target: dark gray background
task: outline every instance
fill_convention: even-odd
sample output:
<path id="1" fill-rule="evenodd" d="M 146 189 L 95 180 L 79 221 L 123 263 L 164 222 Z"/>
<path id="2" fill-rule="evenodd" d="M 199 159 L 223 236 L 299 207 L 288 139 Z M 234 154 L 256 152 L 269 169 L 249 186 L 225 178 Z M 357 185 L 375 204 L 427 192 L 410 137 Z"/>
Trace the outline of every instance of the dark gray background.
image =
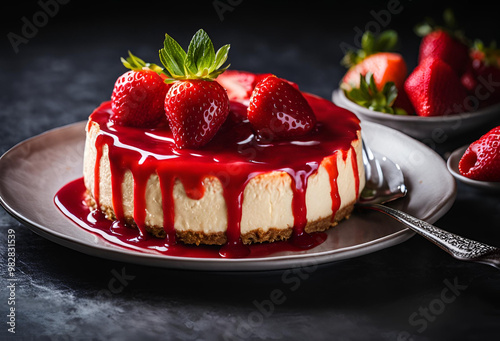
<path id="1" fill-rule="evenodd" d="M 359 258 L 293 272 L 219 273 L 171 270 L 146 267 L 94 258 L 52 243 L 31 232 L 0 209 L 0 274 L 0 339 L 39 340 L 152 340 L 161 339 L 184 340 L 323 340 L 328 339 L 351 340 L 429 340 L 494 339 L 500 331 L 500 271 L 486 266 L 458 262 L 420 237 L 414 237 L 405 243 Z M 15 53 L 8 39 L 9 32 L 21 34 L 24 16 L 31 21 L 41 7 L 36 1 L 24 1 L 2 10 L 2 33 L 0 63 L 0 153 L 4 152 L 20 141 L 55 127 L 85 119 L 98 104 L 109 99 L 115 79 L 125 71 L 119 60 L 129 50 L 151 62 L 158 62 L 157 54 L 166 31 L 185 46 L 196 29 L 205 28 L 217 47 L 229 42 L 231 68 L 273 73 L 298 83 L 302 89 L 329 98 L 345 71 L 339 64 L 342 55 L 341 44 L 355 45 L 356 28 L 381 28 L 373 13 L 380 14 L 396 1 L 358 1 L 339 4 L 332 1 L 218 1 L 233 7 L 220 17 L 214 7 L 214 1 L 157 2 L 75 1 L 60 6 L 54 15 Z M 498 194 L 487 194 L 458 183 L 458 196 L 453 207 L 436 225 L 465 236 L 500 246 L 500 199 Z M 435 1 L 399 1 L 399 13 L 384 18 L 383 24 L 400 31 L 402 51 L 410 68 L 415 67 L 419 40 L 411 28 L 426 15 L 438 16 L 446 5 Z M 483 2 L 476 1 L 455 9 L 467 35 L 489 41 L 500 36 L 498 15 Z M 7 334 L 6 245 L 8 228 L 15 229 L 18 285 L 16 293 L 17 323 L 15 336 Z M 480 130 L 458 138 L 426 142 L 443 156 L 485 132 Z M 127 282 L 120 292 L 110 294 L 109 283 L 115 284 L 116 273 L 126 274 Z M 277 289 L 284 294 L 272 308 L 268 304 Z"/>

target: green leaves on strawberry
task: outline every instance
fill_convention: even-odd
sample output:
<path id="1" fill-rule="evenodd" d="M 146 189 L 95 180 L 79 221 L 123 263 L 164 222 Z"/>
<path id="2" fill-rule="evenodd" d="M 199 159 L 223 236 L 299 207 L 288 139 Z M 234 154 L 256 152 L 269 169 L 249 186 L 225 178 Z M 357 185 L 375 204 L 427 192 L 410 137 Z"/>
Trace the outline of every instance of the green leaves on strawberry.
<path id="1" fill-rule="evenodd" d="M 381 90 L 378 90 L 374 79 L 373 73 L 367 73 L 366 76 L 360 75 L 360 83 L 358 88 L 353 88 L 345 89 L 346 96 L 352 101 L 371 110 L 381 112 L 399 115 L 406 115 L 407 113 L 404 109 L 395 107 L 394 104 L 398 95 L 398 90 L 394 83 L 395 82 L 386 82 Z"/>
<path id="2" fill-rule="evenodd" d="M 218 83 L 214 79 L 227 69 L 229 65 L 222 67 L 226 61 L 230 45 L 225 45 L 216 52 L 211 41 L 206 32 L 200 29 L 193 37 L 189 45 L 187 54 L 173 38 L 166 34 L 164 42 L 164 48 L 159 51 L 160 59 L 165 68 L 164 72 L 168 78 L 166 82 L 174 82 L 165 98 L 164 105 L 165 111 L 177 148 L 199 148 L 208 143 L 215 135 L 228 116 L 230 105 L 228 95 L 225 89 Z"/>
<path id="3" fill-rule="evenodd" d="M 204 30 L 200 29 L 194 35 L 189 45 L 187 53 L 184 50 L 172 37 L 167 34 L 165 35 L 164 46 L 159 52 L 160 60 L 165 68 L 164 72 L 168 77 L 170 81 L 192 79 L 199 79 L 212 80 L 225 71 L 229 66 L 222 67 L 227 60 L 228 52 L 230 48 L 229 44 L 222 46 L 216 53 L 208 35 Z"/>
<path id="4" fill-rule="evenodd" d="M 397 32 L 393 30 L 387 30 L 375 37 L 370 31 L 366 31 L 363 35 L 361 41 L 361 49 L 348 51 L 341 61 L 341 64 L 347 68 L 349 68 L 359 63 L 369 56 L 381 52 L 391 52 L 395 50 L 398 40 Z"/>
<path id="5" fill-rule="evenodd" d="M 491 44 L 487 46 L 480 40 L 476 39 L 473 45 L 471 55 L 474 60 L 479 60 L 475 63 L 482 63 L 486 66 L 492 66 L 500 69 L 500 50 L 497 46 L 496 40 L 489 43 Z"/>
<path id="6" fill-rule="evenodd" d="M 386 84 L 391 83 L 395 85 L 396 90 L 391 92 L 399 94 L 395 103 L 391 104 L 392 100 L 382 105 L 380 101 L 376 100 L 376 105 L 372 106 L 372 96 L 375 94 L 370 94 L 366 91 L 362 92 L 362 97 L 358 97 L 358 101 L 362 102 L 363 106 L 367 105 L 367 98 L 369 98 L 369 102 L 368 106 L 385 108 L 384 110 L 388 112 L 407 113 L 412 114 L 414 110 L 404 91 L 404 85 L 407 75 L 407 66 L 403 56 L 398 53 L 388 51 L 394 50 L 397 44 L 397 32 L 389 30 L 383 32 L 376 37 L 369 31 L 365 32 L 362 38 L 362 49 L 357 51 L 352 51 L 348 52 L 342 61 L 343 65 L 349 67 L 341 82 L 341 88 L 347 93 L 354 89 L 358 89 L 353 92 L 354 97 L 359 90 L 368 89 L 369 78 L 365 79 L 364 89 L 360 85 L 360 79 L 364 79 L 367 74 L 372 73 L 374 82 L 379 94 L 386 93 L 391 86 L 387 85 L 385 92 L 383 91 Z M 400 108 L 404 110 L 392 110 L 396 107 Z M 381 95 L 376 96 L 378 99 Z"/>
<path id="7" fill-rule="evenodd" d="M 129 55 L 126 59 L 122 58 L 122 63 L 130 70 L 119 77 L 115 83 L 111 98 L 111 102 L 113 114 L 111 118 L 115 123 L 125 126 L 146 128 L 154 126 L 165 120 L 165 114 L 163 104 L 165 96 L 170 86 L 164 82 L 161 76 L 162 72 L 162 68 L 154 64 L 147 63 L 135 56 L 129 50 Z"/>
<path id="8" fill-rule="evenodd" d="M 429 17 L 426 17 L 423 22 L 419 23 L 414 27 L 414 31 L 417 36 L 424 37 L 433 32 L 438 30 L 442 31 L 446 31 L 449 35 L 458 40 L 466 44 L 466 38 L 463 31 L 459 29 L 459 25 L 458 24 L 454 13 L 451 8 L 448 8 L 443 11 L 442 19 L 442 23 L 438 23 L 433 19 Z"/>
<path id="9" fill-rule="evenodd" d="M 415 29 L 416 34 L 423 37 L 419 49 L 419 64 L 428 58 L 435 58 L 440 59 L 450 65 L 455 72 L 460 76 L 465 72 L 470 61 L 468 42 L 463 32 L 459 29 L 452 10 L 447 8 L 443 15 L 444 25 L 436 25 L 433 20 L 428 18 L 425 22 L 416 26 Z"/>
<path id="10" fill-rule="evenodd" d="M 149 70 L 153 71 L 161 75 L 164 73 L 162 68 L 156 64 L 144 62 L 142 59 L 134 55 L 129 51 L 129 55 L 126 59 L 122 57 L 121 60 L 124 66 L 129 69 L 134 71 Z"/>

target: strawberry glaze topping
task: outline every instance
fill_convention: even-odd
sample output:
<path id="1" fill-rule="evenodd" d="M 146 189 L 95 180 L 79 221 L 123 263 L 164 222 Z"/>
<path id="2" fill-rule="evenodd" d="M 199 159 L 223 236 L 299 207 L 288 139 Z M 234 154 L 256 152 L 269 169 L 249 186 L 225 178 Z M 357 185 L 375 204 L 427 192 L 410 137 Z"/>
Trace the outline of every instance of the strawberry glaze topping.
<path id="1" fill-rule="evenodd" d="M 134 180 L 134 216 L 139 232 L 133 230 L 137 238 L 130 238 L 130 230 L 126 233 L 128 237 L 121 239 L 121 245 L 144 241 L 160 245 L 165 249 L 178 247 L 175 242 L 173 187 L 176 178 L 181 181 L 188 196 L 193 199 L 200 199 L 204 194 L 203 179 L 208 176 L 217 177 L 222 185 L 228 213 L 227 243 L 219 249 L 220 256 L 233 258 L 249 256 L 250 250 L 240 242 L 240 226 L 244 189 L 249 180 L 260 174 L 275 171 L 285 171 L 292 178 L 294 229 L 291 241 L 295 248 L 309 248 L 318 244 L 318 238 L 303 232 L 307 222 L 306 201 L 305 196 L 309 176 L 316 173 L 323 159 L 339 151 L 345 160 L 350 149 L 356 161 L 355 151 L 350 143 L 357 138 L 357 132 L 360 128 L 358 119 L 354 114 L 316 96 L 304 94 L 318 121 L 316 127 L 306 135 L 289 140 L 276 140 L 256 136 L 247 120 L 239 121 L 227 120 L 213 139 L 205 146 L 198 149 L 177 149 L 170 130 L 164 128 L 148 129 L 127 127 L 113 124 L 110 118 L 112 114 L 110 102 L 105 102 L 92 113 L 90 120 L 99 124 L 100 132 L 96 140 L 97 158 L 95 173 L 94 199 L 99 204 L 99 162 L 104 145 L 108 146 L 111 169 L 113 194 L 113 208 L 118 222 L 124 222 L 121 187 L 126 170 L 131 170 Z M 164 228 L 167 236 L 164 240 L 151 237 L 145 232 L 146 186 L 150 175 L 158 174 L 162 195 Z M 340 206 L 340 199 L 336 182 L 338 171 L 334 159 L 326 163 L 326 168 L 330 175 L 333 217 Z M 359 194 L 359 181 L 356 162 L 352 162 L 356 185 L 352 190 Z M 99 233 L 110 242 L 114 238 L 106 238 L 107 233 Z"/>

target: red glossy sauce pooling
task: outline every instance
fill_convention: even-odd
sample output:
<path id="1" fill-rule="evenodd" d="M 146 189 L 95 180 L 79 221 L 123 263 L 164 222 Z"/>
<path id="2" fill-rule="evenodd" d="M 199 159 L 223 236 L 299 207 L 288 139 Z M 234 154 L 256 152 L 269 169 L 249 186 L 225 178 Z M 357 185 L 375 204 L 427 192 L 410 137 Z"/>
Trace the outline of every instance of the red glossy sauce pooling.
<path id="1" fill-rule="evenodd" d="M 348 149 L 355 153 L 350 143 L 358 137 L 359 121 L 354 114 L 336 106 L 331 102 L 309 94 L 304 94 L 319 120 L 315 130 L 302 137 L 285 141 L 264 140 L 255 135 L 248 121 L 227 120 L 211 142 L 200 149 L 193 150 L 187 149 L 180 150 L 175 148 L 171 132 L 167 128 L 141 129 L 119 126 L 110 122 L 111 107 L 110 102 L 106 102 L 96 109 L 89 119 L 100 125 L 100 132 L 96 141 L 97 157 L 95 176 L 94 198 L 99 204 L 99 191 L 100 159 L 107 145 L 111 168 L 113 208 L 118 222 L 124 222 L 121 187 L 126 170 L 130 170 L 134 180 L 134 219 L 140 231 L 124 228 L 124 223 L 116 223 L 109 227 L 97 218 L 88 219 L 70 210 L 70 203 L 60 192 L 56 200 L 64 213 L 72 218 L 87 221 L 84 225 L 94 232 L 98 230 L 100 235 L 109 241 L 136 248 L 139 242 L 148 243 L 145 248 L 161 251 L 179 249 L 182 243 L 175 243 L 173 191 L 174 184 L 177 179 L 181 181 L 188 196 L 193 199 L 201 199 L 204 194 L 203 180 L 209 175 L 218 178 L 223 188 L 227 209 L 227 244 L 221 247 L 218 253 L 220 257 L 242 257 L 255 255 L 254 247 L 243 246 L 240 239 L 240 226 L 244 189 L 249 180 L 258 175 L 273 171 L 285 171 L 292 178 L 294 227 L 293 235 L 287 247 L 307 249 L 316 246 L 322 237 L 312 236 L 304 232 L 307 221 L 306 200 L 307 183 L 310 176 L 316 173 L 323 159 L 340 151 L 345 159 Z M 164 214 L 164 228 L 167 235 L 166 239 L 149 238 L 145 230 L 146 202 L 145 198 L 148 179 L 156 172 L 158 176 L 162 194 L 162 206 Z M 333 217 L 340 206 L 340 201 L 336 181 L 338 174 L 335 158 L 326 166 L 330 176 Z M 357 176 L 357 163 L 353 162 L 353 168 L 356 179 L 356 197 L 359 190 L 359 180 Z M 99 217 L 98 212 L 92 215 Z"/>
<path id="2" fill-rule="evenodd" d="M 153 238 L 139 238 L 137 230 L 118 220 L 112 221 L 107 219 L 100 210 L 91 210 L 85 202 L 85 194 L 86 190 L 83 177 L 69 183 L 59 190 L 54 199 L 56 204 L 64 214 L 84 229 L 96 235 L 113 244 L 132 250 L 151 253 L 159 253 L 165 255 L 172 256 L 198 258 L 220 258 L 225 247 L 204 245 L 197 246 L 180 243 L 173 243 L 163 239 Z M 244 256 L 251 258 L 260 258 L 283 252 L 300 252 L 322 244 L 327 238 L 327 233 L 316 233 L 310 237 L 314 243 L 308 248 L 304 249 L 288 241 L 283 241 L 271 243 L 254 244 L 247 246 L 236 246 L 244 251 Z M 235 258 L 240 254 L 230 248 L 230 252 L 225 256 Z"/>

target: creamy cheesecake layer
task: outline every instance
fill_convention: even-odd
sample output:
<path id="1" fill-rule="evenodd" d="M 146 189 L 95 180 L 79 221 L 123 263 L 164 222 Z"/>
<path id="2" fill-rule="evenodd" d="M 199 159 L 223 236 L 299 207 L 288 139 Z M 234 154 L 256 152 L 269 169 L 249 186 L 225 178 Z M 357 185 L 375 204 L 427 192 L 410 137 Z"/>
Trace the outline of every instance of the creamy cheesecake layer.
<path id="1" fill-rule="evenodd" d="M 260 174 L 249 180 L 244 190 L 242 207 L 241 228 L 241 235 L 244 243 L 281 240 L 289 238 L 292 232 L 294 221 L 292 206 L 293 195 L 292 180 L 288 173 L 281 171 L 274 171 Z M 351 148 L 345 154 L 340 151 L 330 156 L 338 171 L 337 183 L 340 200 L 340 208 L 333 213 L 330 176 L 326 166 L 327 159 L 323 160 L 317 171 L 309 177 L 306 193 L 307 223 L 305 232 L 323 231 L 349 215 L 359 194 L 356 190 L 356 179 L 359 179 L 358 191 L 362 191 L 365 181 L 362 159 L 360 130 L 357 139 L 352 141 Z M 173 190 L 175 220 L 174 225 L 178 238 L 187 243 L 223 244 L 226 240 L 227 220 L 228 214 L 222 185 L 217 177 L 208 175 L 203 181 L 205 192 L 201 199 L 192 199 L 187 195 L 181 180 L 176 180 Z M 162 194 L 158 174 L 151 174 L 146 189 L 146 209 L 145 224 L 150 232 L 159 237 L 164 236 L 163 223 Z M 105 144 L 99 164 L 99 206 L 110 219 L 114 218 L 111 168 L 108 148 Z M 84 177 L 85 185 L 91 196 L 95 191 L 95 170 L 97 154 L 96 141 L 100 128 L 97 123 L 89 121 L 84 156 Z M 134 209 L 134 182 L 132 172 L 126 170 L 122 185 L 122 193 L 123 215 L 129 223 L 133 223 Z M 354 174 L 353 160 L 357 165 L 358 174 Z"/>

